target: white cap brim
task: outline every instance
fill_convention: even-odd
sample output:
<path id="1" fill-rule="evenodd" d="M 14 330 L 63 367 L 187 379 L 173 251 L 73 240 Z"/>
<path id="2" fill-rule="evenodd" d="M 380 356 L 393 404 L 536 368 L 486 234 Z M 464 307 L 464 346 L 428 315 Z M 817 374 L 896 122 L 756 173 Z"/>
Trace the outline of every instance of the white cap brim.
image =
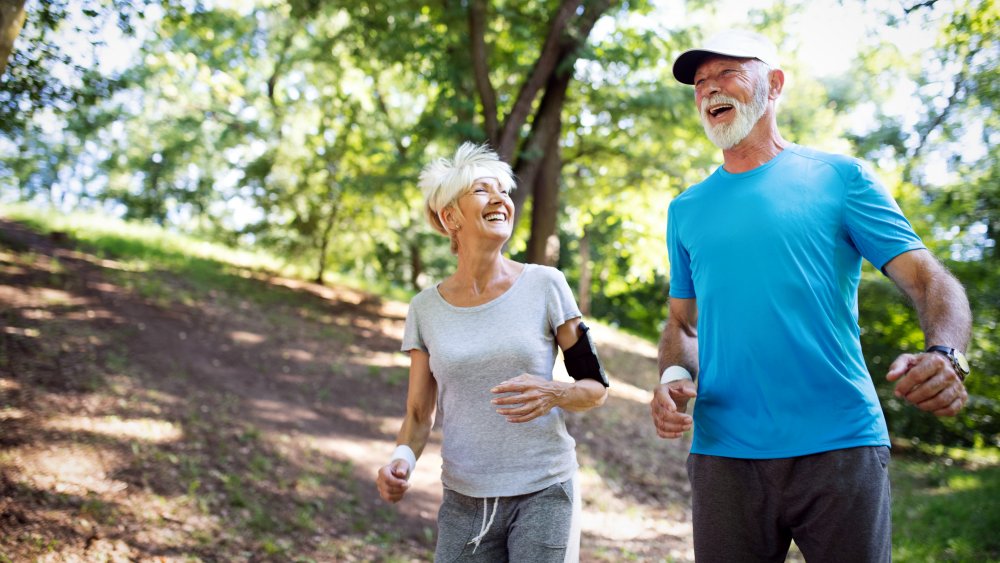
<path id="1" fill-rule="evenodd" d="M 694 81 L 694 76 L 702 61 L 711 56 L 719 56 L 760 60 L 772 68 L 778 68 L 777 49 L 771 42 L 759 34 L 743 30 L 728 30 L 715 35 L 706 41 L 703 47 L 686 50 L 678 56 L 673 65 L 672 71 L 675 78 L 682 83 L 692 85 Z"/>

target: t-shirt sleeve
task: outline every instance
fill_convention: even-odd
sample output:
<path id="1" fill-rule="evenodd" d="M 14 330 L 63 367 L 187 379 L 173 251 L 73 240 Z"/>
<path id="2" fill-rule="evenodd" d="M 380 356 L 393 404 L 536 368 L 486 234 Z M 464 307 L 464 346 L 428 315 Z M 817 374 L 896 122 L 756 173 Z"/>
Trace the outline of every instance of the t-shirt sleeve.
<path id="1" fill-rule="evenodd" d="M 568 320 L 582 316 L 572 292 L 563 273 L 553 268 L 546 302 L 548 322 L 553 332 Z"/>
<path id="2" fill-rule="evenodd" d="M 667 245 L 670 273 L 670 281 L 669 296 L 677 298 L 688 299 L 697 297 L 693 286 L 690 257 L 680 238 L 679 231 L 679 226 L 676 216 L 674 202 L 668 207 L 667 232 Z"/>
<path id="3" fill-rule="evenodd" d="M 886 188 L 865 165 L 855 163 L 852 176 L 849 182 L 845 212 L 845 224 L 851 239 L 863 257 L 880 270 L 894 257 L 911 250 L 926 248 Z"/>
<path id="4" fill-rule="evenodd" d="M 418 314 L 418 307 L 414 299 L 410 304 L 407 314 L 402 342 L 401 351 L 407 352 L 415 349 L 423 351 L 427 351 L 427 349 L 419 329 Z"/>

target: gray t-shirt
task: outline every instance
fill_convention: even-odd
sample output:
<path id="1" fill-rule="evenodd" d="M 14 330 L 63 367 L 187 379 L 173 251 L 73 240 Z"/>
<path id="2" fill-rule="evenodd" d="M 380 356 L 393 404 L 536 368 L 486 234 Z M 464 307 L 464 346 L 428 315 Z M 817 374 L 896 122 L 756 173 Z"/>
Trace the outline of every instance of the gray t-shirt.
<path id="1" fill-rule="evenodd" d="M 442 480 L 445 487 L 470 497 L 512 496 L 534 492 L 572 477 L 576 470 L 575 442 L 566 429 L 562 409 L 554 408 L 546 415 L 524 423 L 512 423 L 496 412 L 490 388 L 525 372 L 551 380 L 557 350 L 555 330 L 568 320 L 582 316 L 562 272 L 550 267 L 527 264 L 520 276 L 504 294 L 487 303 L 471 307 L 457 307 L 446 302 L 435 287 L 429 287 L 414 297 L 410 304 L 402 346 L 403 351 L 418 349 L 428 351 L 431 370 L 438 387 L 438 418 L 443 422 Z"/>

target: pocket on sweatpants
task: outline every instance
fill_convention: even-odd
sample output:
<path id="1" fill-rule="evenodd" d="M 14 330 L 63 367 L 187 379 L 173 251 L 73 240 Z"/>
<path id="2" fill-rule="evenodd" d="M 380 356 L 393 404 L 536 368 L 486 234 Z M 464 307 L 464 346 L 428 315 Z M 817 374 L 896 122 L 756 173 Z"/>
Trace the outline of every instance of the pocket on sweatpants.
<path id="1" fill-rule="evenodd" d="M 566 547 L 569 537 L 573 506 L 572 485 L 571 480 L 563 483 L 557 483 L 534 494 L 526 506 L 522 506 L 519 525 L 524 527 L 527 537 L 533 544 L 562 549 Z"/>
<path id="2" fill-rule="evenodd" d="M 888 447 L 884 446 L 878 446 L 873 448 L 877 458 L 883 470 L 886 469 L 890 461 L 890 451 Z"/>

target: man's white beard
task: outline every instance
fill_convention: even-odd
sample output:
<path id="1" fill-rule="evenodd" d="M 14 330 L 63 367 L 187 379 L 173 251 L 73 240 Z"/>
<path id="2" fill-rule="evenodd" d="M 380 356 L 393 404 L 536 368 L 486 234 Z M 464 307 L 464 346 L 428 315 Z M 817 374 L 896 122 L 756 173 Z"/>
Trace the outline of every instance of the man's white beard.
<path id="1" fill-rule="evenodd" d="M 724 150 L 730 149 L 744 140 L 748 135 L 767 109 L 768 95 L 766 82 L 757 84 L 751 102 L 746 104 L 723 94 L 717 94 L 713 96 L 704 98 L 700 110 L 700 117 L 707 136 L 715 145 Z M 721 103 L 732 104 L 735 116 L 731 122 L 713 125 L 709 123 L 707 109 L 711 105 L 715 105 Z"/>

